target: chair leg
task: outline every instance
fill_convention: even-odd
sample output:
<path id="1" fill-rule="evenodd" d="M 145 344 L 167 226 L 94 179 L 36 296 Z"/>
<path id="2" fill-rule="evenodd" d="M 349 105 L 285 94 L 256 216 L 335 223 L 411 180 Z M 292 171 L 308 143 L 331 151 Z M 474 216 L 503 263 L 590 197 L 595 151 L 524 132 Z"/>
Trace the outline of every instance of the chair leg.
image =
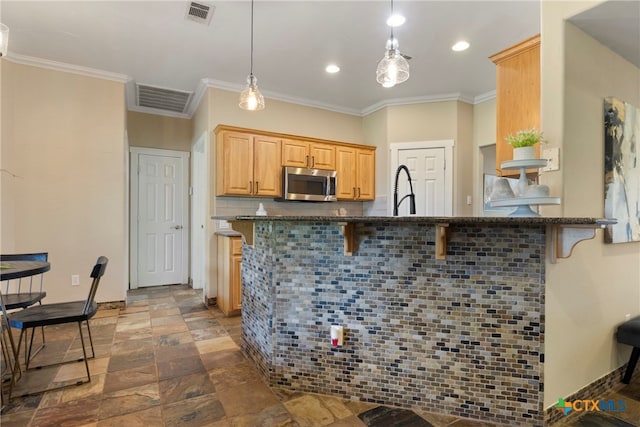
<path id="1" fill-rule="evenodd" d="M 625 384 L 629 384 L 630 381 L 635 368 L 639 358 L 640 358 L 640 347 L 634 347 L 628 363 L 628 365 L 624 377 L 622 381 Z"/>
<path id="2" fill-rule="evenodd" d="M 92 336 L 90 328 L 89 320 L 86 321 L 86 322 L 88 333 L 89 338 L 91 347 L 91 357 L 89 358 L 95 358 L 95 354 L 94 347 L 92 339 Z"/>
<path id="3" fill-rule="evenodd" d="M 84 359 L 88 380 L 89 383 L 91 381 L 90 374 L 87 357 L 82 328 L 82 322 L 78 322 L 79 331 L 80 335 L 83 352 Z M 88 323 L 87 321 L 87 325 L 88 327 Z"/>

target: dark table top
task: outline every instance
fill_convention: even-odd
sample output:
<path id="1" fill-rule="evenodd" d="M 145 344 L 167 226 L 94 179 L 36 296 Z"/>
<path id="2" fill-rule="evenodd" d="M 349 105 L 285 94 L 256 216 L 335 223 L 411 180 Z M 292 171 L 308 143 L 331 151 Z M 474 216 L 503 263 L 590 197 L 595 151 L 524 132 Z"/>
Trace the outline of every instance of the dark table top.
<path id="1" fill-rule="evenodd" d="M 23 277 L 31 276 L 46 272 L 50 270 L 50 263 L 41 261 L 2 261 L 0 264 L 0 281 L 10 280 Z"/>

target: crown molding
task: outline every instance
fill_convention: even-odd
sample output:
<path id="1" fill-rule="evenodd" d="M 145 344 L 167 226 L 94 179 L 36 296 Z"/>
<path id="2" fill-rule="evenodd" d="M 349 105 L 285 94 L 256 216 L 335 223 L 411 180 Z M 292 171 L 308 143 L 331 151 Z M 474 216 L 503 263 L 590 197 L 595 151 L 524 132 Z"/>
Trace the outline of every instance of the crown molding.
<path id="1" fill-rule="evenodd" d="M 322 109 L 335 112 L 352 115 L 361 116 L 360 110 L 314 101 L 302 98 L 292 97 L 275 92 L 265 91 L 261 91 L 264 97 L 270 99 L 309 107 Z M 235 84 L 217 80 L 204 78 L 200 81 L 207 87 L 231 91 L 240 93 L 245 87 L 245 85 Z"/>
<path id="2" fill-rule="evenodd" d="M 475 96 L 473 104 L 477 104 L 491 100 L 496 98 L 496 91 L 495 90 Z"/>
<path id="3" fill-rule="evenodd" d="M 364 116 L 371 114 L 385 107 L 407 105 L 425 103 L 430 103 L 454 101 L 460 101 L 472 104 L 474 103 L 473 98 L 460 93 L 452 93 L 450 94 L 442 94 L 429 96 L 413 97 L 398 98 L 381 101 L 366 108 L 361 111 L 361 115 Z"/>
<path id="4" fill-rule="evenodd" d="M 132 77 L 122 74 L 34 57 L 9 52 L 5 59 L 18 64 L 27 65 L 80 75 L 125 83 L 125 94 L 128 110 L 171 117 L 191 119 L 208 88 L 220 89 L 239 93 L 244 89 L 244 85 L 206 78 L 200 80 L 192 96 L 184 113 L 178 113 L 169 111 L 137 106 L 135 100 L 135 82 Z M 361 110 L 289 96 L 274 92 L 263 91 L 263 95 L 269 99 L 356 116 L 363 117 L 373 113 L 385 107 L 437 102 L 460 101 L 472 104 L 476 104 L 495 99 L 495 90 L 473 97 L 460 93 L 442 94 L 429 96 L 398 98 L 381 101 L 371 105 Z"/>
<path id="5" fill-rule="evenodd" d="M 18 64 L 31 66 L 80 75 L 109 80 L 122 83 L 126 83 L 131 80 L 131 77 L 123 74 L 110 72 L 102 70 L 81 66 L 40 58 L 17 54 L 10 52 L 5 58 L 10 61 Z"/>

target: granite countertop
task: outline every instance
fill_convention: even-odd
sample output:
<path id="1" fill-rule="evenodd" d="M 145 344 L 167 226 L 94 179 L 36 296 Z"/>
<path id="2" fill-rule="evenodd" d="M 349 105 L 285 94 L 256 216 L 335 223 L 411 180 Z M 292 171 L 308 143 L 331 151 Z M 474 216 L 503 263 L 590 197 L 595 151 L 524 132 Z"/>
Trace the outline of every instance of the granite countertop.
<path id="1" fill-rule="evenodd" d="M 241 233 L 234 230 L 218 230 L 213 234 L 228 237 L 241 237 L 242 235 Z"/>
<path id="2" fill-rule="evenodd" d="M 230 221 L 270 221 L 293 222 L 347 222 L 370 223 L 416 223 L 439 224 L 443 223 L 452 224 L 472 224 L 539 225 L 556 224 L 561 225 L 565 224 L 578 225 L 601 225 L 614 224 L 617 220 L 611 219 L 584 217 L 450 217 L 418 216 L 400 216 L 396 217 L 390 216 L 227 216 L 221 217 L 215 216 L 211 219 L 220 219 Z"/>

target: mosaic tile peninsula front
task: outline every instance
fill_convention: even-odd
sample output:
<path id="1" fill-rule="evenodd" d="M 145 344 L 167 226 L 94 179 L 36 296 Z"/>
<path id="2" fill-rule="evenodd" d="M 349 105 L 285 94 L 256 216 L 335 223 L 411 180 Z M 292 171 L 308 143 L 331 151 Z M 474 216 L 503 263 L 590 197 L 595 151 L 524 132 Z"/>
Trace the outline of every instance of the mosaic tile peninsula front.
<path id="1" fill-rule="evenodd" d="M 307 221 L 256 221 L 252 245 L 243 247 L 243 350 L 253 359 L 270 385 L 370 402 L 392 404 L 511 425 L 543 426 L 544 267 L 545 225 L 530 224 L 452 224 L 449 229 L 446 260 L 435 260 L 435 226 L 426 223 L 362 222 L 355 225 L 357 252 L 346 257 L 339 223 L 311 220 Z M 332 347 L 329 337 L 330 325 L 343 325 L 346 339 L 343 347 Z"/>

